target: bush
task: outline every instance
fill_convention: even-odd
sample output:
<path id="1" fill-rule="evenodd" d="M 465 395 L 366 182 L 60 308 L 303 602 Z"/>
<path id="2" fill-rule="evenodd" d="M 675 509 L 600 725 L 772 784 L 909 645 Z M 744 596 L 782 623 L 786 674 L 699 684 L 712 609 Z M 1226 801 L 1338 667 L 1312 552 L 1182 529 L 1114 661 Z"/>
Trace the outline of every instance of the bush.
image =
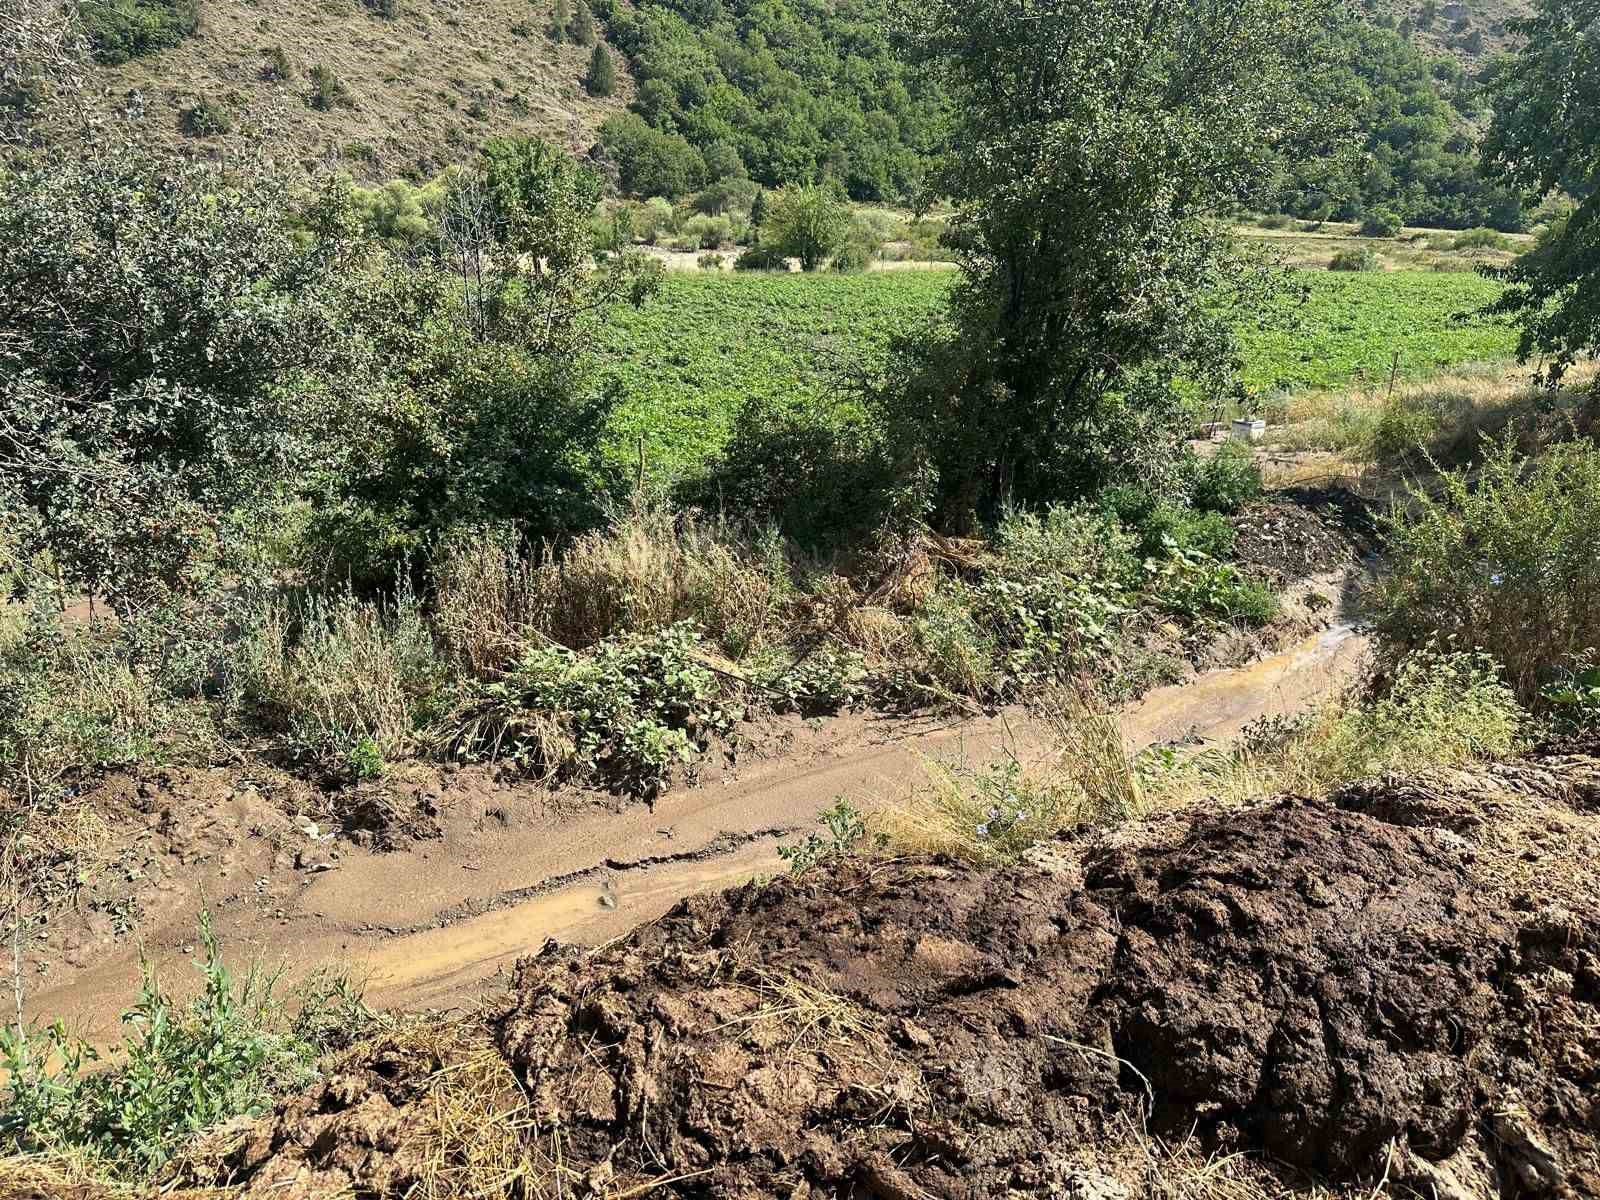
<path id="1" fill-rule="evenodd" d="M 196 30 L 199 17 L 199 0 L 88 0 L 80 8 L 85 29 L 98 61 L 110 65 L 120 64 L 132 58 L 175 46 Z"/>
<path id="2" fill-rule="evenodd" d="M 696 191 L 704 185 L 707 173 L 705 162 L 699 151 L 680 135 L 665 133 L 652 128 L 636 113 L 630 112 L 608 118 L 600 127 L 600 139 L 618 165 L 622 190 L 627 194 L 641 197 L 658 196 L 674 198 Z"/>
<path id="3" fill-rule="evenodd" d="M 1600 646 L 1600 557 L 1594 553 L 1595 530 L 1600 529 L 1600 448 L 1590 443 L 1558 445 L 1530 463 L 1520 460 L 1511 441 L 1487 445 L 1483 466 L 1444 473 L 1437 493 L 1413 491 L 1408 507 L 1396 510 L 1387 523 L 1391 571 L 1375 591 L 1376 625 L 1381 638 L 1398 653 L 1421 647 L 1438 637 L 1453 645 L 1481 648 L 1502 664 L 1520 701 L 1531 706 L 1560 670 Z"/>
<path id="4" fill-rule="evenodd" d="M 194 137 L 202 137 L 226 134 L 232 130 L 232 120 L 225 107 L 211 100 L 202 98 L 194 105 L 182 111 L 180 118 L 180 126 L 183 132 Z"/>
<path id="5" fill-rule="evenodd" d="M 724 268 L 724 255 L 713 252 L 709 252 L 701 255 L 698 260 L 698 265 L 701 270 L 719 272 Z"/>
<path id="6" fill-rule="evenodd" d="M 615 89 L 615 71 L 610 54 L 603 43 L 596 43 L 583 81 L 586 90 L 591 96 L 602 97 L 611 96 Z M 587 12 L 587 8 L 580 4 L 581 10 Z M 593 39 L 592 28 L 589 40 Z"/>
<path id="7" fill-rule="evenodd" d="M 723 703 L 715 675 L 698 661 L 700 638 L 691 624 L 679 624 L 651 635 L 601 642 L 583 655 L 556 645 L 530 648 L 500 681 L 476 686 L 466 702 L 447 745 L 451 752 L 464 758 L 508 762 L 544 779 L 575 775 L 596 775 L 622 790 L 649 796 L 661 791 L 675 767 L 690 765 L 714 736 L 728 732 L 741 713 Z"/>
<path id="8" fill-rule="evenodd" d="M 350 593 L 314 594 L 268 606 L 236 655 L 233 684 L 258 721 L 285 735 L 287 749 L 337 774 L 373 774 L 389 763 L 436 741 L 432 726 L 441 713 L 446 673 L 418 600 L 403 587 L 392 602 L 367 602 Z"/>
<path id="9" fill-rule="evenodd" d="M 1203 511 L 1233 514 L 1259 497 L 1263 487 L 1261 473 L 1253 452 L 1245 442 L 1229 441 L 1220 446 L 1215 454 L 1198 465 L 1191 491 L 1191 498 L 1194 505 Z"/>
<path id="10" fill-rule="evenodd" d="M 312 108 L 326 112 L 338 107 L 355 108 L 355 100 L 346 86 L 328 66 L 319 62 L 310 68 L 308 75 L 311 87 L 307 102 Z"/>
<path id="11" fill-rule="evenodd" d="M 283 47 L 279 44 L 262 50 L 264 61 L 261 70 L 262 78 L 269 81 L 285 81 L 293 78 L 294 70 L 292 63 Z"/>
<path id="12" fill-rule="evenodd" d="M 1509 250 L 1513 244 L 1505 235 L 1493 229 L 1481 228 L 1467 231 L 1455 237 L 1451 243 L 1451 248 L 1458 251 L 1469 250 L 1487 250 L 1500 251 Z"/>
<path id="13" fill-rule="evenodd" d="M 1392 210 L 1378 209 L 1365 216 L 1360 226 L 1360 234 L 1365 237 L 1384 239 L 1391 239 L 1399 236 L 1403 227 L 1401 219 Z"/>
<path id="14" fill-rule="evenodd" d="M 756 270 L 761 271 L 789 271 L 788 257 L 778 249 L 772 246 L 761 244 L 749 247 L 738 255 L 734 262 L 734 269 L 744 271 Z"/>
<path id="15" fill-rule="evenodd" d="M 1369 247 L 1364 246 L 1340 250 L 1335 253 L 1329 263 L 1329 270 L 1337 272 L 1370 272 L 1379 270 L 1381 266 L 1379 256 Z"/>

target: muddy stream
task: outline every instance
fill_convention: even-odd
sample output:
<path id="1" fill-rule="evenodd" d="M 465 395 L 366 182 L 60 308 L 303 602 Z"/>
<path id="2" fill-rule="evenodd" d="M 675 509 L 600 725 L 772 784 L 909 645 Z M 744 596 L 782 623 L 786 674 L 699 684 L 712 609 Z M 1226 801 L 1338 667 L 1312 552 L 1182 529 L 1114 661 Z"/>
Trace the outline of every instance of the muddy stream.
<path id="1" fill-rule="evenodd" d="M 523 816 L 517 791 L 502 791 L 487 818 L 388 854 L 354 849 L 340 854 L 335 869 L 290 877 L 270 904 L 253 902 L 236 880 L 260 870 L 257 892 L 271 885 L 267 869 L 247 860 L 230 867 L 231 902 L 205 886 L 184 890 L 160 917 L 83 963 L 73 975 L 33 991 L 28 1006 L 35 1017 L 60 1017 L 95 1042 L 116 1037 L 118 1016 L 134 995 L 141 949 L 158 966 L 167 985 L 187 989 L 193 976 L 195 914 L 208 905 L 231 963 L 281 964 L 287 981 L 327 964 L 367 977 L 369 1001 L 384 1007 L 466 1008 L 497 986 L 514 961 L 551 938 L 593 946 L 660 916 L 685 894 L 728 886 L 785 869 L 776 849 L 813 826 L 818 810 L 843 795 L 863 809 L 901 793 L 921 777 L 921 759 L 962 755 L 981 763 L 1005 747 L 1025 760 L 1045 753 L 1042 734 L 1016 709 L 989 718 L 844 718 L 824 723 L 806 750 L 745 763 L 727 779 L 667 793 L 652 807 L 591 805 L 561 816 Z M 1338 623 L 1286 650 L 1239 668 L 1212 671 L 1148 694 L 1121 714 L 1125 738 L 1132 749 L 1190 737 L 1225 740 L 1259 717 L 1296 712 L 1353 678 L 1367 645 L 1349 623 Z"/>

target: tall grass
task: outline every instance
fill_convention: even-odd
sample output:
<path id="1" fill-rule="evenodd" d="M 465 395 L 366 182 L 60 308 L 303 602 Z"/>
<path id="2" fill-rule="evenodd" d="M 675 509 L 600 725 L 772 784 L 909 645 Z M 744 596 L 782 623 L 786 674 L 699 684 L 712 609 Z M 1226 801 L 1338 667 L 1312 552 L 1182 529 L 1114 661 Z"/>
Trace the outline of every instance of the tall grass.
<path id="1" fill-rule="evenodd" d="M 1013 755 L 983 766 L 961 761 L 927 761 L 924 781 L 872 813 L 871 824 L 890 854 L 938 854 L 987 866 L 1016 861 L 1032 846 L 1080 826 L 1115 824 L 1161 810 L 1193 805 L 1230 807 L 1276 794 L 1316 795 L 1362 777 L 1509 756 L 1524 745 L 1531 723 L 1495 663 L 1484 655 L 1428 649 L 1406 657 L 1376 694 L 1342 696 L 1299 718 L 1262 721 L 1231 747 L 1193 749 L 1157 748 L 1131 756 L 1113 715 L 1087 708 L 1081 701 L 1053 702 L 1043 715 L 1055 743 L 1053 754 L 1038 763 L 1025 763 Z"/>

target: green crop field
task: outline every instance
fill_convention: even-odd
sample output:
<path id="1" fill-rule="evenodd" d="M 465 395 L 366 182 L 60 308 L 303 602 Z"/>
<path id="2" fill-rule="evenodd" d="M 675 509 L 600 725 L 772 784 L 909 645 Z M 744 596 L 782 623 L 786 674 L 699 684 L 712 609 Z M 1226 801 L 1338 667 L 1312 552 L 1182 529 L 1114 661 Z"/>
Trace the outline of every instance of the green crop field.
<path id="1" fill-rule="evenodd" d="M 906 271 L 844 276 L 669 274 L 659 298 L 642 309 L 621 313 L 608 332 L 606 378 L 620 398 L 612 422 L 612 452 L 630 462 L 642 434 L 652 473 L 673 474 L 696 465 L 721 445 L 741 404 L 750 397 L 778 397 L 801 403 L 822 398 L 843 379 L 879 360 L 893 332 L 913 327 L 933 310 L 956 277 L 949 271 Z M 1402 375 L 1416 377 L 1450 365 L 1507 357 L 1516 343 L 1511 329 L 1469 315 L 1497 294 L 1499 284 L 1475 274 L 1432 272 L 1334 273 L 1308 270 L 1296 276 L 1308 289 L 1306 300 L 1240 330 L 1246 358 L 1245 383 L 1255 392 L 1343 386 L 1361 373 L 1370 379 L 1385 377 L 1398 350 Z"/>

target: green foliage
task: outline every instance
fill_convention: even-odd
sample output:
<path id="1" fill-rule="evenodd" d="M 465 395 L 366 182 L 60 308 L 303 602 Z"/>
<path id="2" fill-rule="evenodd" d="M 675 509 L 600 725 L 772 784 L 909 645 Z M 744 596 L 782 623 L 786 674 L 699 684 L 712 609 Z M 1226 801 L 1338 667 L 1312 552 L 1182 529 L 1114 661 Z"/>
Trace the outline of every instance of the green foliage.
<path id="1" fill-rule="evenodd" d="M 596 42 L 583 80 L 586 91 L 592 96 L 607 97 L 613 94 L 616 82 L 615 71 L 610 54 L 603 43 Z"/>
<path id="2" fill-rule="evenodd" d="M 775 246 L 763 243 L 749 246 L 738 255 L 734 262 L 734 269 L 740 271 L 777 271 L 788 273 L 790 269 L 787 256 Z"/>
<path id="3" fill-rule="evenodd" d="M 600 126 L 600 140 L 618 164 L 622 189 L 627 194 L 640 197 L 661 196 L 675 198 L 697 190 L 705 183 L 707 174 L 705 161 L 699 151 L 681 135 L 653 128 L 635 113 L 629 112 L 609 118 Z"/>
<path id="4" fill-rule="evenodd" d="M 548 536 L 592 522 L 606 483 L 596 453 L 608 398 L 591 384 L 589 354 L 599 324 L 619 306 L 644 303 L 659 279 L 659 267 L 632 253 L 610 255 L 596 267 L 592 215 L 600 193 L 600 179 L 563 152 L 529 140 L 490 138 L 479 169 L 453 175 L 440 202 L 438 253 L 399 263 L 368 284 L 353 314 L 384 377 L 367 399 L 365 435 L 350 451 L 313 518 L 312 535 L 334 574 L 381 586 L 435 534 L 459 525 L 512 520 L 531 536 Z"/>
<path id="5" fill-rule="evenodd" d="M 699 662 L 700 635 L 686 622 L 653 633 L 603 641 L 582 654 L 555 645 L 528 649 L 501 679 L 474 687 L 464 703 L 448 746 L 463 758 L 507 761 L 542 777 L 594 774 L 620 789 L 650 796 L 662 788 L 675 768 L 689 767 L 714 736 L 728 732 L 741 713 L 723 700 L 715 675 Z"/>
<path id="6" fill-rule="evenodd" d="M 1337 250 L 1329 262 L 1329 270 L 1336 272 L 1374 272 L 1381 270 L 1381 261 L 1376 252 L 1368 245 Z"/>
<path id="7" fill-rule="evenodd" d="M 1248 503 L 1260 497 L 1263 488 L 1262 475 L 1253 453 L 1247 444 L 1229 441 L 1219 447 L 1214 455 L 1199 462 L 1191 490 L 1192 503 L 1202 511 L 1229 514 L 1236 513 Z"/>
<path id="8" fill-rule="evenodd" d="M 1540 708 L 1548 713 L 1558 728 L 1567 731 L 1582 731 L 1600 729 L 1600 666 L 1595 666 L 1595 654 L 1585 654 L 1575 665 L 1563 665 L 1557 668 L 1554 680 L 1541 689 L 1538 699 Z"/>
<path id="9" fill-rule="evenodd" d="M 97 60 L 108 65 L 120 64 L 132 58 L 176 46 L 195 31 L 199 17 L 199 0 L 84 0 L 79 11 Z"/>
<path id="10" fill-rule="evenodd" d="M 1376 591 L 1376 629 L 1398 651 L 1419 647 L 1438 635 L 1450 644 L 1480 648 L 1502 663 L 1519 699 L 1530 705 L 1561 668 L 1600 647 L 1600 560 L 1594 553 L 1595 530 L 1600 528 L 1600 449 L 1589 443 L 1557 445 L 1529 464 L 1520 460 L 1510 440 L 1486 447 L 1482 466 L 1444 474 L 1437 495 L 1418 491 L 1387 522 L 1391 572 Z"/>
<path id="11" fill-rule="evenodd" d="M 610 40 L 629 57 L 640 90 L 633 107 L 646 124 L 664 134 L 681 134 L 696 151 L 709 155 L 720 142 L 731 146 L 751 177 L 768 187 L 807 183 L 833 172 L 854 199 L 888 200 L 909 197 L 921 187 L 927 155 L 939 146 L 939 128 L 946 101 L 935 74 L 905 64 L 894 43 L 895 14 L 887 0 L 804 1 L 783 7 L 745 0 L 710 6 L 678 0 L 647 0 L 637 5 L 612 4 L 608 19 Z"/>
<path id="12" fill-rule="evenodd" d="M 817 814 L 823 826 L 822 832 L 811 831 L 798 845 L 779 845 L 779 856 L 789 863 L 791 875 L 800 875 L 822 864 L 862 853 L 870 846 L 883 844 L 882 835 L 869 836 L 864 817 L 847 799 L 840 797 L 835 804 Z"/>
<path id="13" fill-rule="evenodd" d="M 596 29 L 593 14 L 586 0 L 576 0 L 570 19 L 564 28 L 568 38 L 574 43 L 580 46 L 588 46 L 596 44 Z M 610 94 L 606 92 L 597 94 Z"/>
<path id="14" fill-rule="evenodd" d="M 332 1039 L 346 1023 L 371 1023 L 371 1015 L 345 985 L 344 1021 L 317 1020 L 327 1009 L 311 994 L 312 1008 L 297 1020 L 301 1036 L 288 1026 L 274 994 L 276 979 L 253 968 L 237 981 L 224 962 L 207 913 L 201 913 L 202 989 L 183 1006 L 161 990 L 151 966 L 145 962 L 140 997 L 122 1016 L 127 1032 L 117 1060 L 98 1067 L 99 1054 L 67 1034 L 61 1024 L 25 1033 L 9 1027 L 0 1032 L 0 1066 L 4 1066 L 6 1103 L 0 1111 L 0 1144 L 9 1152 L 87 1155 L 114 1176 L 137 1181 L 167 1162 L 188 1138 L 231 1117 L 260 1114 L 276 1094 L 304 1084 L 312 1077 L 312 1064 L 329 1042 L 302 1036 L 320 1024 L 323 1037 Z"/>
<path id="15" fill-rule="evenodd" d="M 803 271 L 814 271 L 842 247 L 851 221 L 846 198 L 836 184 L 801 185 L 783 189 L 772 196 L 763 228 L 763 246 L 799 260 Z"/>
<path id="16" fill-rule="evenodd" d="M 1264 182 L 1270 152 L 1319 131 L 1320 119 L 1303 100 L 1298 82 L 1318 53 L 1311 13 L 1296 0 L 1242 0 L 1135 10 L 1114 0 L 1034 11 L 964 0 L 942 0 L 922 10 L 918 53 L 924 63 L 945 65 L 952 87 L 954 132 L 937 186 L 960 210 L 947 239 L 957 249 L 962 272 L 943 324 L 902 346 L 893 379 L 872 401 L 905 460 L 927 462 L 936 474 L 932 519 L 943 528 L 966 529 L 1009 497 L 1032 503 L 1089 495 L 1119 478 L 1160 479 L 1174 469 L 1186 420 L 1178 379 L 1218 402 L 1234 390 L 1237 363 L 1228 306 L 1262 301 L 1271 281 L 1245 272 L 1215 219 Z"/>
<path id="17" fill-rule="evenodd" d="M 1295 153 L 1286 160 L 1272 206 L 1304 219 L 1358 220 L 1382 210 L 1389 219 L 1383 223 L 1448 228 L 1487 226 L 1508 230 L 1522 229 L 1525 218 L 1516 191 L 1485 179 L 1478 171 L 1473 127 L 1482 108 L 1476 85 L 1454 60 L 1430 57 L 1393 32 L 1366 20 L 1329 11 L 1323 60 L 1301 80 L 1301 87 L 1318 103 L 1347 113 L 1360 153 Z"/>
<path id="18" fill-rule="evenodd" d="M 1359 232 L 1365 237 L 1389 239 L 1397 237 L 1402 231 L 1402 221 L 1391 209 L 1376 209 L 1369 213 L 1361 222 Z"/>
<path id="19" fill-rule="evenodd" d="M 294 488 L 331 461 L 327 430 L 341 421 L 342 395 L 334 385 L 346 351 L 338 314 L 349 259 L 339 241 L 299 235 L 289 227 L 290 193 L 270 176 L 222 175 L 204 165 L 175 163 L 110 139 L 75 154 L 0 175 L 0 287 L 9 298 L 0 308 L 0 442 L 7 468 L 0 478 L 0 505 L 17 559 L 58 586 L 106 599 L 125 620 L 139 609 L 196 599 L 252 570 L 258 537 L 275 524 Z M 335 200 L 320 193 L 309 207 L 314 217 Z"/>
<path id="20" fill-rule="evenodd" d="M 355 99 L 343 81 L 325 63 L 316 63 L 309 69 L 308 74 L 311 89 L 307 97 L 307 103 L 317 111 L 329 112 L 336 108 L 355 108 Z"/>
<path id="21" fill-rule="evenodd" d="M 703 467 L 729 440 L 745 403 L 760 409 L 753 432 L 768 415 L 792 432 L 808 411 L 822 411 L 824 424 L 836 425 L 842 409 L 865 421 L 856 404 L 839 398 L 841 378 L 884 373 L 891 340 L 925 322 L 949 294 L 954 273 L 941 271 L 751 275 L 744 268 L 782 272 L 784 263 L 761 246 L 761 254 L 741 255 L 735 272 L 718 275 L 671 273 L 661 283 L 661 303 L 615 311 L 603 334 L 604 378 L 619 400 L 606 435 L 607 452 L 621 468 L 636 462 L 638 438 L 644 435 L 652 478 L 677 478 Z M 1515 334 L 1498 321 L 1460 315 L 1494 299 L 1500 288 L 1493 280 L 1467 273 L 1391 272 L 1369 277 L 1305 271 L 1294 275 L 1305 299 L 1284 300 L 1265 321 L 1237 320 L 1245 384 L 1251 392 L 1349 387 L 1353 376 L 1387 380 L 1393 353 L 1400 352 L 1400 377 L 1413 378 L 1453 365 L 1504 357 L 1515 349 Z M 780 462 L 774 466 L 793 482 L 794 471 Z M 829 505 L 840 508 L 843 498 L 823 495 Z"/>
<path id="22" fill-rule="evenodd" d="M 255 725 L 281 735 L 284 748 L 333 772 L 363 777 L 386 762 L 407 756 L 433 741 L 432 725 L 441 714 L 446 673 L 418 600 L 403 587 L 392 602 L 367 602 L 349 593 L 311 594 L 294 601 L 279 601 L 263 612 L 231 660 L 232 685 L 250 712 Z"/>
<path id="23" fill-rule="evenodd" d="M 564 42 L 569 35 L 568 30 L 572 20 L 572 14 L 567 0 L 555 0 L 552 7 L 550 19 L 546 28 L 547 36 L 553 41 L 559 43 Z"/>
<path id="24" fill-rule="evenodd" d="M 1548 380 L 1557 381 L 1577 359 L 1600 348 L 1600 0 L 1537 0 L 1532 17 L 1511 24 L 1522 48 L 1492 69 L 1489 88 L 1494 100 L 1494 118 L 1484 146 L 1485 167 L 1507 185 L 1534 197 L 1546 197 L 1561 189 L 1581 198 L 1578 208 L 1507 272 L 1509 287 L 1495 308 L 1521 324 L 1521 357 L 1550 359 L 1541 371 Z"/>
<path id="25" fill-rule="evenodd" d="M 180 126 L 185 133 L 194 137 L 205 137 L 226 134 L 232 130 L 232 118 L 224 106 L 208 98 L 202 98 L 180 114 Z"/>
<path id="26" fill-rule="evenodd" d="M 43 602 L 0 645 L 0 786 L 18 796 L 36 797 L 70 774 L 156 759 L 176 745 L 204 743 L 210 733 L 205 709 L 173 699 L 125 633 L 106 622 L 80 627 L 68 626 Z"/>

